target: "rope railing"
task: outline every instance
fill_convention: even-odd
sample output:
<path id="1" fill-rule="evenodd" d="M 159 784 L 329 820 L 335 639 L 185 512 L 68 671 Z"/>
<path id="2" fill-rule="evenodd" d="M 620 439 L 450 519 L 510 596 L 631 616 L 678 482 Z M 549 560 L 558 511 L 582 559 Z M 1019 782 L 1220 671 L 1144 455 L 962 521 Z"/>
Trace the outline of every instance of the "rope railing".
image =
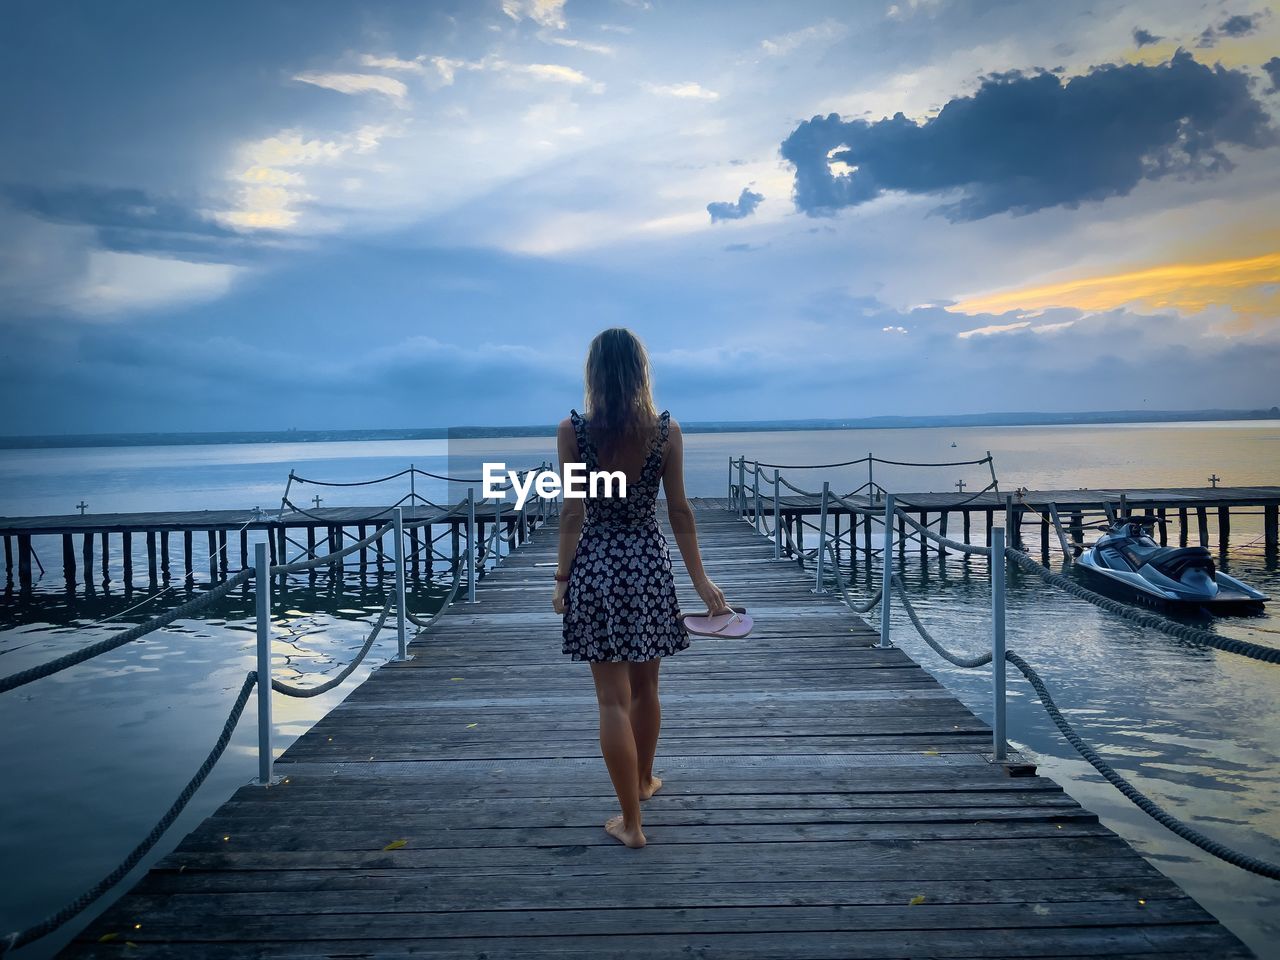
<path id="1" fill-rule="evenodd" d="M 371 649 L 375 640 L 384 626 L 393 606 L 394 594 L 388 599 L 368 636 L 358 653 L 346 667 L 328 681 L 309 687 L 302 687 L 290 684 L 273 677 L 271 681 L 271 690 L 295 698 L 309 698 L 321 695 L 341 685 L 359 666 Z"/>
<path id="2" fill-rule="evenodd" d="M 401 659 L 405 657 L 404 624 L 410 621 L 420 628 L 419 635 L 432 627 L 455 601 L 462 581 L 462 562 L 453 563 L 453 583 L 439 608 L 427 619 L 410 613 L 404 598 L 404 568 L 403 531 L 440 520 L 436 518 L 405 521 L 399 508 L 393 521 L 346 547 L 309 560 L 269 565 L 266 542 L 255 544 L 255 566 L 242 570 L 208 592 L 157 617 L 70 654 L 0 679 L 0 693 L 51 675 L 115 649 L 215 603 L 256 575 L 257 589 L 257 669 L 248 672 L 215 745 L 173 804 L 148 834 L 118 866 L 78 898 L 38 923 L 0 938 L 0 954 L 5 954 L 46 936 L 83 911 L 126 876 L 146 856 L 181 813 L 222 756 L 254 690 L 258 689 L 259 785 L 271 784 L 274 756 L 271 744 L 271 692 L 295 698 L 313 698 L 334 689 L 347 680 L 367 657 L 394 609 L 398 611 Z M 335 676 L 312 686 L 302 686 L 269 677 L 271 651 L 270 585 L 272 577 L 341 562 L 344 557 L 376 543 L 388 532 L 396 531 L 397 590 L 388 598 L 356 656 Z M 448 509 L 446 516 L 467 510 L 469 592 L 474 593 L 474 558 L 481 548 L 500 560 L 502 554 L 494 547 L 504 540 L 514 546 L 515 537 L 505 538 L 497 521 L 483 544 L 475 543 L 475 499 L 470 494 L 466 502 Z"/>
<path id="3" fill-rule="evenodd" d="M 1074 729 L 1061 713 L 1043 679 L 1020 655 L 1005 648 L 1005 599 L 1006 557 L 1021 569 L 1036 573 L 1048 583 L 1139 624 L 1155 628 L 1171 636 L 1271 663 L 1280 662 L 1280 650 L 1229 638 L 1140 612 L 1088 590 L 1066 577 L 1047 570 L 1023 552 L 1005 545 L 1005 528 L 992 528 L 992 548 L 978 547 L 945 538 L 900 510 L 889 494 L 882 523 L 885 531 L 881 586 L 874 596 L 860 604 L 852 600 L 844 584 L 832 539 L 826 536 L 825 521 L 819 525 L 820 543 L 811 551 L 795 551 L 799 563 L 824 554 L 831 560 L 829 572 L 819 562 L 816 591 L 824 592 L 828 576 L 836 582 L 843 603 L 856 613 L 867 613 L 879 603 L 881 618 L 880 646 L 889 646 L 890 597 L 895 594 L 915 632 L 943 659 L 964 670 L 992 665 L 994 713 L 992 759 L 1003 762 L 1007 755 L 1006 728 L 1005 663 L 1012 663 L 1032 686 L 1048 715 L 1066 741 L 1109 782 L 1153 820 L 1213 856 L 1258 875 L 1280 880 L 1280 866 L 1223 844 L 1168 813 L 1113 768 Z M 897 575 L 889 572 L 892 519 L 895 515 L 915 529 L 918 535 L 961 552 L 987 556 L 992 571 L 992 648 L 980 654 L 966 655 L 949 650 L 925 625 Z M 824 483 L 822 518 L 832 498 Z M 788 527 L 780 528 L 790 547 L 794 544 Z M 884 593 L 887 579 L 891 594 Z"/>
<path id="4" fill-rule="evenodd" d="M 80 913 L 119 882 L 146 856 L 185 808 L 221 757 L 242 715 L 251 693 L 258 683 L 257 671 L 248 671 L 216 742 L 204 761 L 173 803 L 148 834 L 124 859 L 118 866 L 76 899 L 40 922 L 9 934 L 0 941 L 0 955 L 25 946 L 49 934 Z"/>
<path id="5" fill-rule="evenodd" d="M 186 618 L 215 603 L 246 582 L 253 574 L 252 569 L 246 569 L 230 577 L 220 585 L 178 606 L 143 623 L 119 632 L 104 639 L 42 664 L 0 678 L 0 694 L 70 668 L 135 641 L 180 619 Z"/>

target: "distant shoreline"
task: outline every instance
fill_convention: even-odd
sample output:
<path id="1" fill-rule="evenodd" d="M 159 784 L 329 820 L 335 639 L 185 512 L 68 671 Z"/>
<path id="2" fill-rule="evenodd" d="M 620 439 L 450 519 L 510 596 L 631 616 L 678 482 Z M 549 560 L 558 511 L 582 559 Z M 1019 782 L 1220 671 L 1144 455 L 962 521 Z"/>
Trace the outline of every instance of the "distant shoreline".
<path id="1" fill-rule="evenodd" d="M 829 419 L 793 419 L 742 421 L 681 421 L 685 433 L 728 433 L 813 430 L 934 428 L 941 427 L 1094 425 L 1228 421 L 1280 420 L 1280 407 L 1263 410 L 1119 411 L 1055 413 L 1034 412 L 972 414 L 911 417 L 899 416 Z M 389 440 L 417 440 L 555 436 L 555 424 L 512 426 L 464 426 L 431 428 L 135 433 L 11 436 L 0 437 L 0 449 L 32 449 L 304 442 L 308 443 Z"/>

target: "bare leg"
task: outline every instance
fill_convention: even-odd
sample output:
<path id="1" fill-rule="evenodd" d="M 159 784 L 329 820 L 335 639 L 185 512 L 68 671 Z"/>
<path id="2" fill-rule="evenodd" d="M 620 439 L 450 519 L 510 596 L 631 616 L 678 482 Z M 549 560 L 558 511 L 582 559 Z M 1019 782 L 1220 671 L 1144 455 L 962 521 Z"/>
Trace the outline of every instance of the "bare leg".
<path id="1" fill-rule="evenodd" d="M 621 816 L 612 818 L 604 824 L 607 831 L 629 847 L 643 847 L 646 840 L 641 828 L 641 819 L 636 745 L 630 722 L 630 704 L 631 694 L 628 664 L 624 662 L 611 663 L 593 662 L 591 666 L 598 699 L 600 722 L 599 735 L 602 754 L 622 810 Z"/>
<path id="2" fill-rule="evenodd" d="M 646 800 L 662 786 L 662 779 L 653 776 L 652 768 L 661 726 L 661 707 L 658 694 L 658 680 L 661 657 L 649 661 L 630 664 L 631 707 L 630 712 L 630 721 L 636 746 L 640 800 Z"/>

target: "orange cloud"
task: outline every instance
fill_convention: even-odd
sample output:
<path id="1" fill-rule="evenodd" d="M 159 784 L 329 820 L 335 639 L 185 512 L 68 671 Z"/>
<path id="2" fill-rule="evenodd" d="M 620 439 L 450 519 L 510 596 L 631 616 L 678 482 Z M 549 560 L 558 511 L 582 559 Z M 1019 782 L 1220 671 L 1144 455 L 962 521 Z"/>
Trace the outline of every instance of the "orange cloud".
<path id="1" fill-rule="evenodd" d="M 1098 312 L 1129 305 L 1159 310 L 1172 309 L 1191 314 L 1212 306 L 1228 306 L 1237 316 L 1227 332 L 1241 332 L 1280 319 L 1280 251 L 1247 257 L 1198 263 L 1174 263 L 1126 272 L 1078 278 L 1062 282 L 964 297 L 947 309 L 964 314 L 999 314 L 1009 311 L 1040 311 L 1053 307 L 1073 308 L 1086 312 Z"/>

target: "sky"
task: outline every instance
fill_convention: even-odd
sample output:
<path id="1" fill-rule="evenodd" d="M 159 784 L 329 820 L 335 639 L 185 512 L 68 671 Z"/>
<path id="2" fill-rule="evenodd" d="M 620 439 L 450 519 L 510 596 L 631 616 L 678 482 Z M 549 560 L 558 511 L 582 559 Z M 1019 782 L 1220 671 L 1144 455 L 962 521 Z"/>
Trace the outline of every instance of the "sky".
<path id="1" fill-rule="evenodd" d="M 590 338 L 606 326 L 629 326 L 648 344 L 658 405 L 689 421 L 1037 411 L 1272 407 L 1280 395 L 1280 13 L 1258 2 L 665 2 L 661 0 L 495 0 L 339 3 L 322 0 L 192 3 L 9 0 L 0 12 L 0 434 L 194 430 L 346 429 L 552 423 L 582 404 L 582 365 Z"/>

